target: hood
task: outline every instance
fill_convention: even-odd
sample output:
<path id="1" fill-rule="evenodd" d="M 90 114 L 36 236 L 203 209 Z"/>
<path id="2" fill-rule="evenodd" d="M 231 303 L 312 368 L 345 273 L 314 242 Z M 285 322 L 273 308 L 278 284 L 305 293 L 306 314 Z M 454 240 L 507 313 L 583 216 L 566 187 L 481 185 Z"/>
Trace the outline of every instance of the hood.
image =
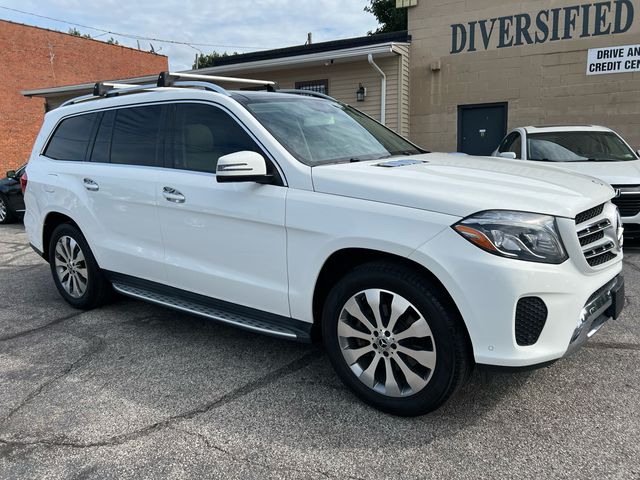
<path id="1" fill-rule="evenodd" d="M 525 161 L 512 162 L 502 159 L 438 153 L 411 156 L 405 159 L 382 160 L 319 166 L 312 168 L 314 190 L 319 192 L 399 205 L 463 217 L 480 211 L 496 209 L 525 211 L 572 218 L 579 213 L 609 200 L 614 194 L 613 189 L 599 180 L 553 167 Z M 402 164 L 402 160 L 419 163 L 385 167 L 379 165 L 389 163 L 393 165 Z"/>
<path id="2" fill-rule="evenodd" d="M 640 160 L 632 161 L 608 162 L 589 161 L 587 162 L 554 162 L 549 165 L 565 170 L 576 172 L 595 177 L 611 185 L 640 185 Z"/>

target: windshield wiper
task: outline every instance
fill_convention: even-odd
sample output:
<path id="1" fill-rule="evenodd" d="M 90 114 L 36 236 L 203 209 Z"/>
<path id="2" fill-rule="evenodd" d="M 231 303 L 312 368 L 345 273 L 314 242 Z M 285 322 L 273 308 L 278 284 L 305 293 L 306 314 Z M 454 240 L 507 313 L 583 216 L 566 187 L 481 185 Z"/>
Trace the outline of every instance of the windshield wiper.
<path id="1" fill-rule="evenodd" d="M 367 155 L 365 156 L 357 157 L 353 157 L 349 159 L 350 164 L 351 163 L 355 163 L 363 161 L 378 160 L 386 159 L 391 157 L 393 155 L 389 155 L 375 156 Z"/>

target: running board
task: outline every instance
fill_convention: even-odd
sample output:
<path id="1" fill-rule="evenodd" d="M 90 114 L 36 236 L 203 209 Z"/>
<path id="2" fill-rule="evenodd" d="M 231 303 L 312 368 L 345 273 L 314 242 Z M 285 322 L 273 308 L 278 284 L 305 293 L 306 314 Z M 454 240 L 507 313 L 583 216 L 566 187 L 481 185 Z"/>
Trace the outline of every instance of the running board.
<path id="1" fill-rule="evenodd" d="M 309 323 L 213 299 L 188 292 L 137 279 L 131 279 L 131 283 L 123 280 L 124 275 L 107 272 L 112 279 L 113 288 L 123 295 L 210 319 L 247 330 L 276 337 L 305 342 L 311 342 L 311 324 Z"/>

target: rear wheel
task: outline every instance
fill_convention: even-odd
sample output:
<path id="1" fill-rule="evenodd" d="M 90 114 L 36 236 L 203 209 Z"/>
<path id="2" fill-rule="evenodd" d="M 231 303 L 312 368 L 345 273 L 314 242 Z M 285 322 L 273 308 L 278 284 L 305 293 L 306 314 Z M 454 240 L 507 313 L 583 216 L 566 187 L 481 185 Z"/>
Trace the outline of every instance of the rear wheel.
<path id="1" fill-rule="evenodd" d="M 105 303 L 110 299 L 112 291 L 111 286 L 100 269 L 83 235 L 76 226 L 67 223 L 57 226 L 52 235 L 49 246 L 49 253 L 50 265 L 54 281 L 58 290 L 65 300 L 73 306 L 82 309 L 92 309 Z"/>
<path id="2" fill-rule="evenodd" d="M 9 204 L 7 199 L 4 195 L 0 194 L 0 224 L 5 224 L 12 223 L 15 219 L 11 211 L 10 212 Z"/>
<path id="3" fill-rule="evenodd" d="M 420 415 L 435 410 L 455 392 L 467 377 L 473 363 L 461 321 L 455 308 L 450 307 L 440 287 L 410 268 L 390 263 L 375 262 L 358 267 L 337 283 L 328 296 L 323 313 L 323 337 L 331 362 L 344 383 L 361 399 L 380 410 L 397 415 L 408 416 Z"/>

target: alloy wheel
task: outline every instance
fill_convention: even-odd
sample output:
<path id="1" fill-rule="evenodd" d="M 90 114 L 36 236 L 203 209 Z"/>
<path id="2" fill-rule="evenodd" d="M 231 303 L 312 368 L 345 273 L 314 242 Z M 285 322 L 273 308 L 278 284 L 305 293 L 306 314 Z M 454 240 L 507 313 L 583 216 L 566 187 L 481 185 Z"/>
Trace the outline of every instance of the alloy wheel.
<path id="1" fill-rule="evenodd" d="M 87 266 L 84 254 L 76 241 L 70 236 L 64 235 L 59 238 L 56 244 L 55 251 L 55 265 L 58 278 L 61 284 L 67 293 L 74 298 L 79 298 L 83 296 L 86 291 L 88 283 L 88 275 Z"/>
<path id="2" fill-rule="evenodd" d="M 7 206 L 3 198 L 0 198 L 0 222 L 2 222 L 6 219 L 8 211 L 7 210 Z"/>
<path id="3" fill-rule="evenodd" d="M 403 297 L 393 292 L 376 289 L 367 289 L 352 296 L 343 307 L 337 324 L 340 347 L 343 357 L 356 377 L 367 386 L 380 394 L 391 397 L 404 397 L 413 395 L 424 389 L 429 382 L 435 369 L 437 354 L 432 332 L 427 321 L 415 306 Z"/>

